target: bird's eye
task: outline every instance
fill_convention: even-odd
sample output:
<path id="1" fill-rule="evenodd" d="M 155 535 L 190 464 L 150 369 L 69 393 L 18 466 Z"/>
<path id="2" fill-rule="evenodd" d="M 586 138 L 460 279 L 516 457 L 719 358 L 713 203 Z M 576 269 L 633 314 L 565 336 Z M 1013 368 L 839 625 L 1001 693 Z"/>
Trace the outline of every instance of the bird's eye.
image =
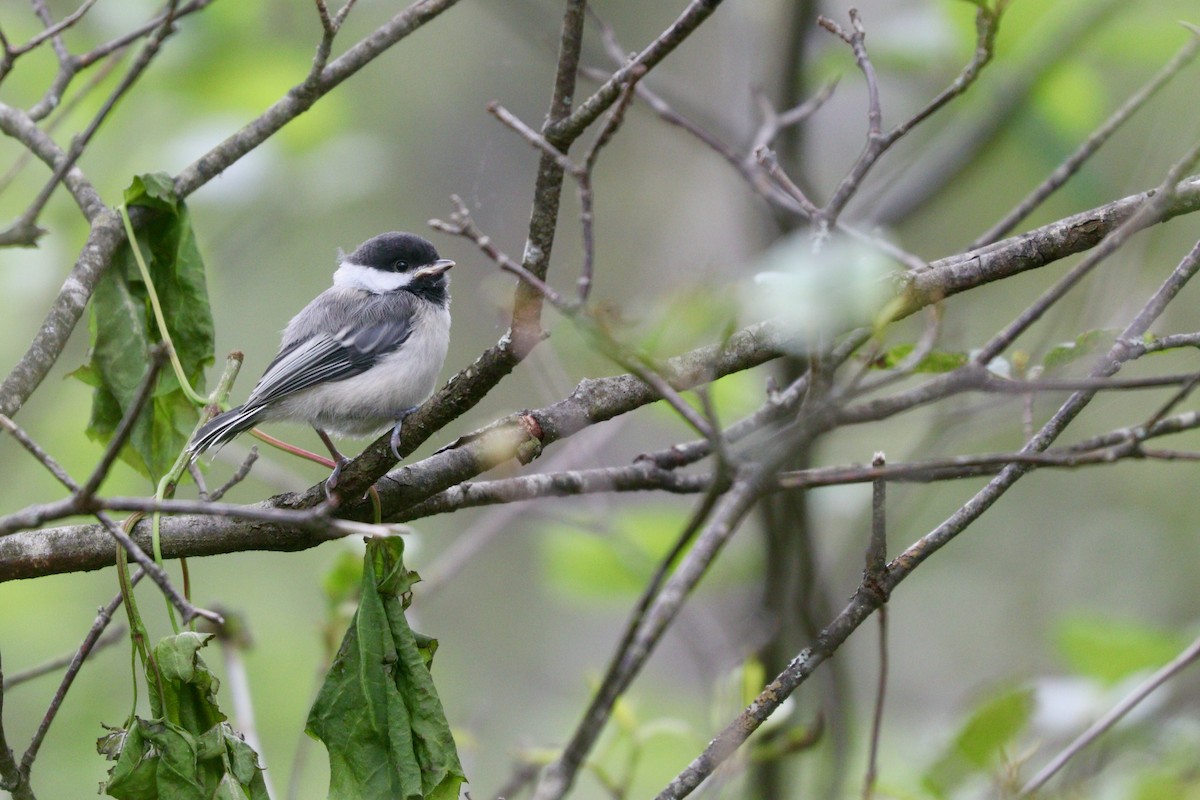
<path id="1" fill-rule="evenodd" d="M 396 271 L 401 272 L 406 271 L 409 266 L 408 262 L 402 259 L 394 262 L 393 266 Z"/>

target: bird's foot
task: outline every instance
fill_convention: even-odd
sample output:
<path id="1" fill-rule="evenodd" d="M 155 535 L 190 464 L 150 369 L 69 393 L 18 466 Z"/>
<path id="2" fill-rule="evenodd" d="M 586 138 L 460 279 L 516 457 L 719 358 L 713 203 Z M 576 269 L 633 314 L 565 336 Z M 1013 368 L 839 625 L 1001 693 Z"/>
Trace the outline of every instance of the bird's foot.
<path id="1" fill-rule="evenodd" d="M 349 464 L 350 460 L 339 453 L 336 458 L 335 465 L 332 472 L 325 482 L 326 495 L 332 500 L 339 481 L 341 471 L 345 465 Z"/>
<path id="2" fill-rule="evenodd" d="M 402 411 L 397 417 L 391 435 L 389 442 L 391 452 L 397 461 L 401 460 L 401 456 L 399 452 L 400 438 L 403 421 L 418 408 L 414 406 Z"/>

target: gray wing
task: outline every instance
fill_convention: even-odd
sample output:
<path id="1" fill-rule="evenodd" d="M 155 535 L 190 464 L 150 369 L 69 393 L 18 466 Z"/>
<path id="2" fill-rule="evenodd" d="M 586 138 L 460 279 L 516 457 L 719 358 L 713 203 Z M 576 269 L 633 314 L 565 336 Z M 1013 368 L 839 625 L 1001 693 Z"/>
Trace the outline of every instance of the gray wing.
<path id="1" fill-rule="evenodd" d="M 248 398 L 246 408 L 267 405 L 285 396 L 322 383 L 342 380 L 361 374 L 383 358 L 399 349 L 411 335 L 412 312 L 411 303 L 403 294 L 363 296 L 358 291 L 333 289 L 323 293 L 292 321 L 285 332 L 283 345 Z M 349 324 L 336 324 L 349 318 L 355 320 Z"/>

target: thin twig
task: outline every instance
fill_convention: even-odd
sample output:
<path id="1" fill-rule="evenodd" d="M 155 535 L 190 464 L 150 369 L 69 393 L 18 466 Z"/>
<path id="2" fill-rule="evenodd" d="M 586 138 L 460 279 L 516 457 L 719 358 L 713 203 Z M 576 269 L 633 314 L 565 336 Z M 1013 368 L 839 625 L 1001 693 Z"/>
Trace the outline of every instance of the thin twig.
<path id="1" fill-rule="evenodd" d="M 552 120 L 546 131 L 548 138 L 555 140 L 565 137 L 572 139 L 576 137 L 619 99 L 623 87 L 627 85 L 631 74 L 640 68 L 648 70 L 653 68 L 689 37 L 716 9 L 723 0 L 691 0 L 677 19 L 643 50 L 614 73 L 592 96 L 588 98 L 570 115 L 556 120 Z"/>
<path id="2" fill-rule="evenodd" d="M 544 771 L 534 790 L 533 800 L 557 800 L 569 791 L 577 773 L 609 718 L 613 705 L 635 676 L 650 653 L 663 628 L 649 629 L 649 614 L 658 604 L 672 566 L 689 546 L 716 506 L 720 493 L 710 490 L 692 514 L 689 520 L 643 590 L 628 620 L 620 641 L 614 649 L 604 677 L 582 718 L 560 756 Z"/>
<path id="3" fill-rule="evenodd" d="M 55 189 L 83 153 L 87 145 L 118 102 L 130 89 L 153 60 L 165 38 L 173 32 L 177 0 L 170 0 L 161 24 L 148 39 L 132 65 L 83 131 L 75 136 L 65 158 L 55 167 L 52 175 L 14 226 L 21 227 L 34 225 Z"/>
<path id="4" fill-rule="evenodd" d="M 31 0 L 31 4 L 36 15 L 51 32 L 48 37 L 51 41 L 53 49 L 61 65 L 70 62 L 70 55 L 61 37 L 61 30 L 54 30 L 55 26 L 45 0 Z"/>
<path id="5" fill-rule="evenodd" d="M 72 653 L 55 658 L 38 665 L 13 674 L 5 675 L 3 679 L 3 689 L 7 691 L 16 686 L 62 669 L 70 665 L 74 660 L 76 653 Z M 125 626 L 118 626 L 106 633 L 96 641 L 88 657 L 121 640 L 126 634 Z"/>
<path id="6" fill-rule="evenodd" d="M 248 477 L 251 470 L 259 455 L 257 447 L 252 447 L 245 458 L 231 477 L 217 489 L 202 499 L 208 502 L 214 502 L 220 500 L 228 491 Z"/>
<path id="7" fill-rule="evenodd" d="M 345 20 L 355 3 L 355 0 L 346 0 L 336 15 L 330 15 L 326 0 L 314 0 L 323 32 L 322 39 L 318 44 L 308 78 L 315 83 L 319 78 L 328 61 L 334 39 L 340 30 Z"/>
<path id="8" fill-rule="evenodd" d="M 837 220 L 851 199 L 857 194 L 864 178 L 886 151 L 900 139 L 955 98 L 961 96 L 974 82 L 982 70 L 993 59 L 995 39 L 1005 2 L 997 2 L 993 8 L 981 3 L 977 9 L 976 22 L 977 39 L 974 56 L 951 83 L 914 115 L 885 133 L 882 128 L 882 114 L 875 70 L 865 46 L 865 29 L 856 8 L 849 11 L 851 30 L 847 31 L 828 18 L 818 17 L 820 25 L 850 45 L 866 81 L 868 92 L 868 127 L 865 149 L 835 189 L 827 203 L 820 210 L 815 220 L 822 229 L 827 229 Z"/>
<path id="9" fill-rule="evenodd" d="M 526 124 L 518 117 L 496 101 L 492 101 L 487 104 L 487 111 L 520 136 L 528 143 L 553 160 L 563 172 L 577 177 L 583 168 L 574 163 L 565 153 L 539 133 Z M 455 205 L 461 205 L 460 211 L 464 211 L 465 207 L 459 199 Z"/>
<path id="10" fill-rule="evenodd" d="M 136 28 L 85 53 L 75 57 L 73 61 L 76 70 L 80 70 L 113 53 L 124 48 L 159 29 L 170 15 L 177 22 L 184 17 L 202 10 L 211 4 L 214 0 L 190 0 L 190 2 L 172 9 L 168 7 L 156 16 Z"/>
<path id="11" fill-rule="evenodd" d="M 124 56 L 124 50 L 113 52 L 105 61 L 90 77 L 86 85 L 73 95 L 69 101 L 58 107 L 56 115 L 43 126 L 45 134 L 52 134 L 58 127 L 71 118 L 72 114 L 90 95 L 93 91 L 105 82 Z M 34 158 L 34 154 L 25 148 L 0 179 L 0 193 L 6 190 L 21 172 Z"/>
<path id="12" fill-rule="evenodd" d="M 809 678 L 817 667 L 831 656 L 840 646 L 883 602 L 879 593 L 860 587 L 849 604 L 818 634 L 813 644 L 799 652 L 781 673 L 734 719 L 709 744 L 658 796 L 659 800 L 685 797 L 700 784 L 762 724 L 795 689 Z M 955 538 L 996 502 L 1032 468 L 1027 465 L 1014 463 L 1007 466 L 981 490 L 941 524 L 910 546 L 890 563 L 884 580 L 880 581 L 883 591 L 889 593 L 929 557 Z M 1116 372 L 1130 355 L 1123 343 L 1141 337 L 1179 291 L 1200 269 L 1200 246 L 1199 242 L 1173 271 L 1122 332 L 1111 350 L 1091 372 L 1092 377 L 1105 377 Z M 1090 402 L 1095 392 L 1082 391 L 1073 394 L 1023 448 L 1025 454 L 1045 451 Z"/>
<path id="13" fill-rule="evenodd" d="M 478 248 L 503 270 L 514 275 L 537 292 L 559 310 L 568 313 L 574 308 L 573 304 L 546 283 L 525 266 L 517 262 L 495 247 L 490 237 L 482 233 L 475 224 L 466 205 L 458 195 L 452 195 L 451 199 L 457 208 L 448 222 L 433 218 L 428 222 L 430 226 L 447 234 L 461 236 L 475 243 Z M 553 147 L 547 143 L 547 147 Z"/>
<path id="14" fill-rule="evenodd" d="M 1180 180 L 1200 157 L 1200 143 L 1191 148 L 1170 167 L 1164 180 L 1133 214 L 1109 234 L 1082 260 L 1024 311 L 1008 326 L 989 340 L 976 354 L 974 359 L 976 363 L 985 365 L 1000 354 L 1093 269 L 1139 231 L 1160 221 L 1165 210 L 1173 198 L 1176 187 Z"/>
<path id="15" fill-rule="evenodd" d="M 472 241 L 502 269 L 515 275 L 537 291 L 561 313 L 577 325 L 582 332 L 589 334 L 604 354 L 645 382 L 690 425 L 705 438 L 715 441 L 717 434 L 703 417 L 692 408 L 649 361 L 615 339 L 603 324 L 599 323 L 578 304 L 565 298 L 536 275 L 495 248 L 489 238 L 478 229 L 460 197 L 452 196 L 456 208 L 449 223 L 438 219 L 429 220 L 430 226 L 449 234 L 461 236 Z"/>
<path id="16" fill-rule="evenodd" d="M 886 511 L 886 479 L 873 480 L 871 537 L 865 554 L 864 581 L 878 581 L 885 573 L 887 561 Z M 879 470 L 886 466 L 885 453 L 877 452 L 872 459 L 871 466 L 874 470 Z"/>
<path id="17" fill-rule="evenodd" d="M 94 4 L 98 0 L 84 0 L 77 10 L 64 18 L 59 22 L 48 27 L 32 37 L 25 44 L 9 49 L 11 56 L 19 56 L 34 49 L 48 39 L 57 36 L 80 20 Z"/>
<path id="18" fill-rule="evenodd" d="M 6 415 L 0 413 L 0 426 L 11 435 L 65 487 L 72 491 L 78 490 L 78 486 L 62 466 L 44 450 L 22 429 Z"/>
<path id="19" fill-rule="evenodd" d="M 123 602 L 123 593 L 118 593 L 108 604 L 100 609 L 95 620 L 68 666 L 56 692 L 33 737 L 21 760 L 21 772 L 28 778 L 41 745 L 66 695 L 83 664 L 95 647 L 116 610 Z M 146 573 L 140 569 L 130 578 L 130 585 L 135 585 Z"/>
<path id="20" fill-rule="evenodd" d="M 28 780 L 28 776 L 21 770 L 8 743 L 3 723 L 3 707 L 4 701 L 3 678 L 3 670 L 0 666 L 0 789 L 9 792 L 14 800 L 34 800 L 34 796 Z"/>
<path id="21" fill-rule="evenodd" d="M 1200 50 L 1200 37 L 1194 32 L 1189 40 L 1162 69 L 1132 95 L 1040 184 L 999 221 L 970 244 L 967 249 L 974 250 L 998 241 L 1070 179 L 1083 165 L 1121 126 L 1178 73 L 1192 61 Z"/>
<path id="22" fill-rule="evenodd" d="M 1021 790 L 1018 797 L 1030 797 L 1064 767 L 1068 761 L 1114 726 L 1129 712 L 1163 684 L 1180 674 L 1200 657 L 1200 638 L 1198 638 L 1166 665 L 1157 671 L 1087 729 L 1032 778 Z"/>
<path id="23" fill-rule="evenodd" d="M 886 482 L 882 480 L 873 481 L 871 538 L 866 552 L 863 585 L 881 592 L 881 603 L 876 613 L 879 621 L 879 669 L 869 742 L 867 763 L 862 792 L 862 800 L 870 800 L 874 795 L 878 769 L 878 756 L 887 684 L 888 662 L 887 615 L 886 595 L 881 585 L 881 580 L 886 574 L 887 565 L 886 508 Z M 873 457 L 872 466 L 878 468 L 885 466 L 885 455 L 880 451 Z"/>
<path id="24" fill-rule="evenodd" d="M 577 284 L 579 304 L 587 302 L 592 287 L 595 255 L 594 218 L 594 196 L 592 180 L 599 153 L 614 137 L 624 121 L 627 109 L 632 101 L 638 83 L 648 70 L 644 65 L 638 65 L 631 71 L 618 99 L 602 129 L 585 155 L 582 170 L 576 175 L 581 209 L 580 214 L 582 228 L 583 262 Z"/>
<path id="25" fill-rule="evenodd" d="M 156 387 L 159 373 L 167 358 L 167 346 L 160 344 L 151 347 L 148 356 L 148 367 L 126 408 L 107 445 L 105 451 L 88 479 L 75 493 L 82 499 L 91 498 L 108 475 L 109 471 L 127 442 L 141 413 Z"/>

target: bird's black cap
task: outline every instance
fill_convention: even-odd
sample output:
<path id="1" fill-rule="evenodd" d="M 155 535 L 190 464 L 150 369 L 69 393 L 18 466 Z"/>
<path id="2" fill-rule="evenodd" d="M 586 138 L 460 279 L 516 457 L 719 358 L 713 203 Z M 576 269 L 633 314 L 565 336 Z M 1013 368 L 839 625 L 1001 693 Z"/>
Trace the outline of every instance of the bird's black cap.
<path id="1" fill-rule="evenodd" d="M 389 232 L 374 237 L 361 244 L 350 254 L 343 259 L 348 262 L 388 272 L 406 272 L 439 262 L 439 256 L 433 244 L 422 237 L 411 233 L 397 232 Z"/>

